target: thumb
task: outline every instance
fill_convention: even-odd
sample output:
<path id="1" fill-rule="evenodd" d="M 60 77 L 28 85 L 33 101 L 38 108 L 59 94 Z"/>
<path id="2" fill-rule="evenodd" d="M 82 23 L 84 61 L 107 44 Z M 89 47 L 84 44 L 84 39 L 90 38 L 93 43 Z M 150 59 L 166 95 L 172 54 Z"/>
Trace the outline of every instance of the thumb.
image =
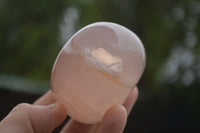
<path id="1" fill-rule="evenodd" d="M 47 133 L 51 132 L 59 125 L 63 122 L 66 116 L 66 111 L 62 106 L 61 104 L 57 103 L 46 106 L 32 105 L 24 103 L 17 105 L 8 115 L 7 117 L 0 122 L 0 132 L 4 133 L 5 132 L 9 132 L 16 133 L 20 132 L 21 133 L 28 133 L 26 132 L 35 133 Z"/>

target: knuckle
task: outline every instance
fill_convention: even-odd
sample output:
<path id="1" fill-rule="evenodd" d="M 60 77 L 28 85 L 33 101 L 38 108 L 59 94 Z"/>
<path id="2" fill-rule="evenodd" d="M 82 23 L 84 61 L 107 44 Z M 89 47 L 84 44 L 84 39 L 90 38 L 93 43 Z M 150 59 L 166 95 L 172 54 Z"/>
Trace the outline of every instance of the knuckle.
<path id="1" fill-rule="evenodd" d="M 25 111 L 26 111 L 29 106 L 29 104 L 25 103 L 21 103 L 19 104 L 12 109 L 12 112 Z"/>

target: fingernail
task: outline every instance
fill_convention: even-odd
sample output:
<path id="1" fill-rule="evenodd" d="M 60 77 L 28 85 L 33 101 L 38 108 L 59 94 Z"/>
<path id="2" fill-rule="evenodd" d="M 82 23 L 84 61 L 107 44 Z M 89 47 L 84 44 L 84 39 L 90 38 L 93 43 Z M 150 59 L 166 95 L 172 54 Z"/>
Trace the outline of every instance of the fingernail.
<path id="1" fill-rule="evenodd" d="M 35 107 L 40 108 L 46 108 L 51 109 L 55 108 L 55 104 L 56 105 L 54 102 L 53 104 L 47 105 L 34 105 Z"/>
<path id="2" fill-rule="evenodd" d="M 55 108 L 56 104 L 57 103 L 54 103 L 46 106 L 47 108 L 51 109 Z"/>

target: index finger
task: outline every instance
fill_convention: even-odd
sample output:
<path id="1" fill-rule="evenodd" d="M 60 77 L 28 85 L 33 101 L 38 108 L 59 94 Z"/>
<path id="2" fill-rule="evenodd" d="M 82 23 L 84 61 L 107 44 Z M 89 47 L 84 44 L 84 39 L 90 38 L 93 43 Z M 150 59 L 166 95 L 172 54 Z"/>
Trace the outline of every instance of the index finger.
<path id="1" fill-rule="evenodd" d="M 33 103 L 35 105 L 48 105 L 56 102 L 56 100 L 55 100 L 51 90 L 50 90 L 47 92 Z"/>
<path id="2" fill-rule="evenodd" d="M 131 110 L 133 107 L 138 97 L 139 92 L 137 87 L 135 87 L 129 95 L 125 102 L 124 102 L 123 106 L 126 108 L 128 116 L 130 114 Z"/>

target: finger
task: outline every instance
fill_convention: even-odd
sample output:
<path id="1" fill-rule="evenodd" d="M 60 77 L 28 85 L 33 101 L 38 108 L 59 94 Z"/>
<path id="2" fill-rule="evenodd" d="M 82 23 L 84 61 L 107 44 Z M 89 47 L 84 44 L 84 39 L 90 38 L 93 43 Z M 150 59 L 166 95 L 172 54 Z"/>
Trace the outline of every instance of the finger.
<path id="1" fill-rule="evenodd" d="M 139 91 L 138 93 L 138 89 L 139 88 L 135 87 L 128 97 L 123 105 L 126 109 L 127 110 L 127 114 L 129 115 L 131 111 L 131 110 L 133 107 L 138 97 Z"/>
<path id="2" fill-rule="evenodd" d="M 61 133 L 94 133 L 92 132 L 93 128 L 94 125 L 90 124 L 84 124 L 77 121 L 71 119 L 63 129 L 62 129 Z"/>
<path id="3" fill-rule="evenodd" d="M 64 108 L 58 103 L 49 105 L 47 106 L 32 105 L 23 103 L 15 107 L 1 123 L 0 126 L 0 132 L 8 132 L 19 133 L 17 132 L 24 133 L 30 132 L 39 133 L 49 133 L 53 131 L 57 126 L 63 122 L 66 116 L 66 111 L 63 111 Z"/>
<path id="4" fill-rule="evenodd" d="M 34 102 L 34 105 L 48 105 L 56 102 L 56 100 L 55 100 L 51 90 L 48 91 L 48 92 L 44 94 L 44 95 Z"/>
<path id="5" fill-rule="evenodd" d="M 108 110 L 105 114 L 102 121 L 98 124 L 97 129 L 97 133 L 122 133 L 125 127 L 127 119 L 127 112 L 125 108 L 121 105 L 116 105 L 112 107 L 110 107 L 112 108 Z"/>

